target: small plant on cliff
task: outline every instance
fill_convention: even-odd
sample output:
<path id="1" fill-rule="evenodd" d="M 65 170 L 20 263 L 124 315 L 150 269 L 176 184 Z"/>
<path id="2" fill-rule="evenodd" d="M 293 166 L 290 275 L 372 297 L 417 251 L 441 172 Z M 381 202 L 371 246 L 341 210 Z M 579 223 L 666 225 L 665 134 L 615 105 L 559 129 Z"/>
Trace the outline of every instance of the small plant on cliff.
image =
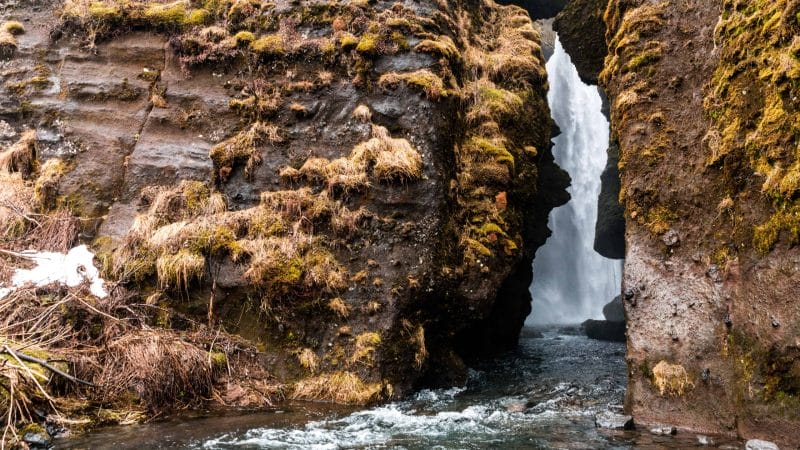
<path id="1" fill-rule="evenodd" d="M 678 364 L 671 364 L 661 360 L 652 370 L 652 381 L 662 396 L 668 395 L 677 396 L 682 396 L 688 390 L 693 388 L 694 384 L 691 380 L 685 368 Z"/>

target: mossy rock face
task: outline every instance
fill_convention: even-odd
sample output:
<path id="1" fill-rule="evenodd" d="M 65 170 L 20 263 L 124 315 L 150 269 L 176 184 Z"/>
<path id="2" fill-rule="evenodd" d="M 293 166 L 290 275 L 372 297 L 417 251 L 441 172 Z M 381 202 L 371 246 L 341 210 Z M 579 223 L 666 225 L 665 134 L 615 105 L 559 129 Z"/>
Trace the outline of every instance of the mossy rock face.
<path id="1" fill-rule="evenodd" d="M 544 65 L 537 28 L 522 9 L 486 1 L 476 5 L 433 1 L 397 5 L 279 3 L 225 0 L 176 2 L 104 0 L 90 2 L 68 1 L 36 11 L 19 6 L 12 12 L 28 24 L 56 15 L 64 19 L 50 40 L 31 30 L 18 41 L 42 51 L 21 53 L 0 87 L 16 110 L 10 127 L 17 132 L 32 130 L 16 150 L 23 157 L 13 169 L 22 202 L 36 198 L 36 214 L 51 214 L 62 205 L 76 222 L 80 239 L 92 239 L 105 277 L 121 284 L 150 314 L 140 322 L 172 336 L 181 332 L 199 341 L 186 348 L 214 380 L 241 375 L 240 362 L 202 338 L 203 327 L 224 328 L 259 350 L 247 369 L 259 383 L 278 382 L 298 397 L 364 403 L 407 394 L 438 361 L 448 361 L 435 374 L 462 377 L 467 373 L 454 348 L 472 349 L 456 331 L 469 327 L 497 352 L 513 344 L 529 303 L 523 282 L 504 283 L 519 268 L 527 267 L 545 236 L 548 211 L 563 199 L 563 174 L 552 163 Z M 9 243 L 36 242 L 27 225 L 18 229 L 9 225 Z M 96 116 L 98 110 L 119 111 L 114 125 Z M 95 323 L 87 333 L 95 338 L 105 331 Z M 81 59 L 64 56 L 86 50 Z M 496 301 L 502 285 L 506 301 Z M 45 112 L 34 105 L 55 105 Z M 179 404 L 197 404 L 181 396 Z"/>
<path id="2" fill-rule="evenodd" d="M 786 1 L 722 2 L 718 4 L 611 0 L 604 13 L 608 51 L 599 80 L 609 94 L 612 138 L 619 143 L 620 201 L 625 205 L 625 271 L 622 283 L 626 313 L 628 350 L 631 371 L 628 400 L 640 424 L 671 420 L 675 406 L 682 405 L 680 422 L 691 428 L 734 430 L 745 436 L 755 429 L 770 429 L 775 441 L 783 443 L 781 434 L 800 425 L 800 417 L 787 405 L 794 405 L 794 379 L 788 361 L 799 318 L 795 274 L 784 269 L 798 256 L 797 161 L 797 102 L 800 61 L 794 56 L 798 45 L 797 2 Z M 667 362 L 659 382 L 653 367 L 662 360 Z M 649 376 L 639 367 L 643 365 L 651 367 Z"/>

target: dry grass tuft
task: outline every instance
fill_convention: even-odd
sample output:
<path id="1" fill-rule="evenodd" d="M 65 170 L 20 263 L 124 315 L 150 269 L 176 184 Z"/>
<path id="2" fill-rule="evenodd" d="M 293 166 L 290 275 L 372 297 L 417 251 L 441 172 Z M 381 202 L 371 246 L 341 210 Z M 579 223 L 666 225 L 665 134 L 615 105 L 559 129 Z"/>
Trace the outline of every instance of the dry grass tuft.
<path id="1" fill-rule="evenodd" d="M 326 401 L 347 404 L 364 405 L 379 400 L 381 396 L 382 388 L 381 383 L 374 383 L 366 384 L 354 373 L 347 371 L 341 371 L 322 374 L 318 376 L 301 380 L 295 387 L 291 397 L 295 399 Z"/>
<path id="2" fill-rule="evenodd" d="M 24 132 L 18 141 L 6 150 L 0 153 L 0 169 L 8 173 L 19 173 L 23 179 L 30 179 L 37 169 L 38 142 L 35 130 L 29 130 Z"/>
<path id="3" fill-rule="evenodd" d="M 345 319 L 349 316 L 350 310 L 349 306 L 339 297 L 337 297 L 330 300 L 327 307 L 341 318 Z"/>
<path id="4" fill-rule="evenodd" d="M 662 360 L 652 369 L 653 382 L 659 391 L 660 395 L 682 396 L 688 390 L 693 388 L 694 384 L 691 380 L 685 368 L 681 365 L 668 363 Z"/>
<path id="5" fill-rule="evenodd" d="M 356 107 L 353 112 L 352 115 L 354 118 L 364 123 L 371 123 L 372 114 L 369 108 L 365 105 L 361 104 Z"/>
<path id="6" fill-rule="evenodd" d="M 404 83 L 418 88 L 423 91 L 428 99 L 432 100 L 436 100 L 449 95 L 442 78 L 427 69 L 421 69 L 414 72 L 402 73 L 391 72 L 381 75 L 378 82 L 381 87 L 388 88 L 392 88 L 396 86 L 400 83 Z"/>
<path id="7" fill-rule="evenodd" d="M 421 369 L 424 364 L 428 358 L 428 351 L 426 345 L 425 334 L 423 326 L 419 325 L 412 335 L 411 341 L 415 345 L 417 349 L 414 356 L 414 364 L 417 369 Z"/>
<path id="8" fill-rule="evenodd" d="M 251 177 L 256 166 L 261 165 L 262 159 L 259 148 L 267 144 L 279 144 L 283 139 L 280 134 L 280 130 L 277 126 L 260 121 L 256 121 L 246 129 L 226 140 L 212 147 L 209 155 L 213 161 L 218 177 L 223 181 L 227 181 L 235 164 L 245 162 L 244 174 L 247 178 Z"/>
<path id="9" fill-rule="evenodd" d="M 319 364 L 319 360 L 316 354 L 312 349 L 308 348 L 304 348 L 297 353 L 297 357 L 300 365 L 310 372 L 315 372 Z"/>
<path id="10" fill-rule="evenodd" d="M 95 379 L 95 384 L 100 385 L 111 398 L 123 398 L 133 393 L 143 401 L 144 406 L 153 412 L 164 406 L 179 403 L 195 403 L 210 396 L 212 392 L 215 367 L 207 352 L 175 336 L 154 332 L 142 331 L 120 337 L 111 343 L 101 371 Z"/>
<path id="11" fill-rule="evenodd" d="M 362 363 L 371 366 L 373 363 L 374 355 L 376 348 L 381 342 L 381 338 L 379 334 L 375 332 L 365 332 L 356 337 L 354 352 L 350 359 L 351 364 Z"/>
<path id="12" fill-rule="evenodd" d="M 186 290 L 192 281 L 198 280 L 202 279 L 205 272 L 205 268 L 206 260 L 202 255 L 196 254 L 186 249 L 183 249 L 174 254 L 164 254 L 157 259 L 156 266 L 159 282 L 162 289 Z"/>

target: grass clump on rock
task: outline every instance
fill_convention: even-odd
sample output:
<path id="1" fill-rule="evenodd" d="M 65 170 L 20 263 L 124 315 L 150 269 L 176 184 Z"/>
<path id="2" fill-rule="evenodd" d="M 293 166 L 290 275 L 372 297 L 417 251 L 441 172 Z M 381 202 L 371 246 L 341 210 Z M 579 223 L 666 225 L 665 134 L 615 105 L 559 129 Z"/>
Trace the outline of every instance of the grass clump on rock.
<path id="1" fill-rule="evenodd" d="M 652 380 L 654 384 L 659 391 L 659 394 L 663 396 L 667 395 L 679 397 L 689 390 L 693 388 L 694 384 L 691 380 L 686 370 L 682 365 L 676 364 L 671 364 L 662 360 L 652 369 Z"/>
<path id="2" fill-rule="evenodd" d="M 366 383 L 360 379 L 358 375 L 349 371 L 340 371 L 322 374 L 318 376 L 304 379 L 297 383 L 291 395 L 292 399 L 327 401 L 345 404 L 363 405 L 378 401 L 381 397 L 383 387 L 381 383 Z"/>
<path id="3" fill-rule="evenodd" d="M 415 87 L 423 91 L 428 99 L 433 100 L 437 100 L 442 97 L 446 97 L 448 93 L 442 78 L 427 69 L 421 69 L 413 72 L 403 73 L 390 72 L 382 75 L 379 79 L 379 85 L 383 87 L 393 87 L 402 82 Z"/>

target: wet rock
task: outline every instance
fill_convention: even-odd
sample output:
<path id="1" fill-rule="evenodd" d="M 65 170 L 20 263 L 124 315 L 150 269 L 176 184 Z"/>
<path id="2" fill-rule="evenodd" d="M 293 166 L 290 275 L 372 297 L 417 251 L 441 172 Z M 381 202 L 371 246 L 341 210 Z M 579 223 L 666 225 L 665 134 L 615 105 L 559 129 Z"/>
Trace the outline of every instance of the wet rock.
<path id="1" fill-rule="evenodd" d="M 42 430 L 43 431 L 30 431 L 26 432 L 23 436 L 23 441 L 27 444 L 29 448 L 34 449 L 46 449 L 51 448 L 51 438 L 46 432 Z"/>
<path id="2" fill-rule="evenodd" d="M 568 0 L 517 0 L 513 1 L 507 0 L 503 0 L 497 3 L 504 4 L 512 4 L 520 6 L 526 9 L 534 20 L 551 18 L 554 17 L 569 3 Z"/>
<path id="3" fill-rule="evenodd" d="M 557 331 L 560 335 L 572 336 L 579 336 L 584 334 L 582 327 L 570 326 L 560 327 Z"/>
<path id="4" fill-rule="evenodd" d="M 605 411 L 595 416 L 595 427 L 601 428 L 619 430 L 634 430 L 634 421 L 632 416 L 619 414 L 609 411 Z"/>
<path id="5" fill-rule="evenodd" d="M 757 439 L 751 439 L 746 442 L 745 450 L 779 450 L 779 447 L 775 444 L 771 442 L 763 440 Z"/>
<path id="6" fill-rule="evenodd" d="M 626 326 L 624 322 L 615 322 L 603 320 L 595 320 L 591 319 L 583 322 L 582 326 L 586 335 L 591 339 L 619 342 L 625 342 L 626 338 L 625 332 Z"/>
<path id="7" fill-rule="evenodd" d="M 607 321 L 616 322 L 625 322 L 624 310 L 621 299 L 621 296 L 616 296 L 614 299 L 603 307 L 603 315 Z"/>
<path id="8" fill-rule="evenodd" d="M 539 339 L 544 337 L 544 336 L 541 331 L 537 330 L 533 328 L 525 327 L 524 326 L 520 332 L 520 337 L 530 338 L 533 339 Z"/>
<path id="9" fill-rule="evenodd" d="M 658 426 L 650 429 L 651 434 L 658 435 L 673 435 L 677 434 L 677 428 L 673 426 L 665 425 L 667 426 L 661 425 L 663 426 Z"/>
<path id="10" fill-rule="evenodd" d="M 601 175 L 601 191 L 598 198 L 598 215 L 595 230 L 594 249 L 600 254 L 608 258 L 621 259 L 625 258 L 625 230 L 624 207 L 619 203 L 620 179 L 618 167 L 619 159 L 619 148 L 617 144 L 612 142 L 607 151 L 608 159 L 606 167 Z"/>
<path id="11" fill-rule="evenodd" d="M 571 56 L 581 78 L 586 84 L 597 84 L 597 77 L 603 66 L 604 59 L 607 53 L 607 48 L 605 39 L 606 25 L 603 20 L 603 14 L 606 8 L 607 0 L 572 0 L 556 18 L 554 28 L 558 32 L 564 47 Z"/>

